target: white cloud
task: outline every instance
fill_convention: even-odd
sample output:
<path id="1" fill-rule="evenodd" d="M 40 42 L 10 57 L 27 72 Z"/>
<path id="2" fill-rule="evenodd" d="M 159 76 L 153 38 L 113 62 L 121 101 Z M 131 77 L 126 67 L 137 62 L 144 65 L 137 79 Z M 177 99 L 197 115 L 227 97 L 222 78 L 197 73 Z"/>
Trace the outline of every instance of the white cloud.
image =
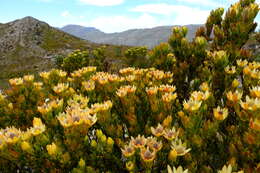
<path id="1" fill-rule="evenodd" d="M 221 4 L 216 2 L 217 1 L 207 0 L 177 0 L 180 2 L 184 2 L 192 4 L 196 4 L 206 6 L 214 7 L 221 6 Z"/>
<path id="2" fill-rule="evenodd" d="M 124 31 L 129 29 L 138 28 L 147 28 L 161 25 L 163 24 L 154 17 L 150 15 L 146 14 L 144 14 L 136 18 L 135 17 L 119 16 L 115 16 L 101 17 L 94 19 L 88 23 L 88 26 L 92 26 L 102 30 L 102 31 L 110 33 L 113 32 L 119 32 Z"/>
<path id="3" fill-rule="evenodd" d="M 61 14 L 61 16 L 67 18 L 67 17 L 71 17 L 71 15 L 69 11 L 63 11 Z"/>
<path id="4" fill-rule="evenodd" d="M 101 6 L 113 6 L 121 4 L 125 1 L 123 0 L 79 0 L 81 3 L 90 5 Z"/>
<path id="5" fill-rule="evenodd" d="M 172 5 L 161 3 L 159 4 L 151 4 L 141 5 L 134 8 L 129 11 L 132 11 L 146 13 L 157 14 L 164 15 L 170 17 L 172 17 L 174 23 L 171 24 L 175 24 L 184 25 L 187 24 L 201 24 L 205 23 L 206 20 L 208 15 L 210 14 L 210 10 L 202 10 L 198 8 L 194 8 L 189 6 L 179 5 Z"/>

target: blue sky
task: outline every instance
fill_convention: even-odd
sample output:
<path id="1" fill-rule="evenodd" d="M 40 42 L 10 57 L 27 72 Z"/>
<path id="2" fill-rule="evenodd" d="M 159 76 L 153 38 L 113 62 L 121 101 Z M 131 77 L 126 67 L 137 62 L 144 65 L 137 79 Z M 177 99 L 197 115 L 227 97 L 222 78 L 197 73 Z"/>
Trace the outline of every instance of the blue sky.
<path id="1" fill-rule="evenodd" d="M 4 23 L 27 16 L 31 16 L 48 23 L 53 26 L 60 27 L 69 24 L 76 24 L 95 27 L 107 33 L 124 31 L 124 30 L 136 28 L 147 28 L 165 25 L 171 25 L 200 24 L 204 23 L 211 10 L 219 7 L 223 7 L 227 8 L 230 4 L 236 2 L 236 0 L 1 0 L 0 11 L 0 23 Z M 257 15 L 256 22 L 260 23 L 260 14 Z M 259 3 L 260 3 L 260 0 L 255 0 Z"/>

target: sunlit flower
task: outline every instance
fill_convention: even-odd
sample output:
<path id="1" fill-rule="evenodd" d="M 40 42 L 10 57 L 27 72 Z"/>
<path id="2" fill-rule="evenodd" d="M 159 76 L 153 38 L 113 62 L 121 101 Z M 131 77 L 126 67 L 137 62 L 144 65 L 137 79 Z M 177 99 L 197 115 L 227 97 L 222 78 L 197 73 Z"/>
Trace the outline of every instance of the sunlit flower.
<path id="1" fill-rule="evenodd" d="M 24 81 L 28 82 L 32 82 L 34 80 L 34 76 L 32 75 L 27 75 L 23 76 Z"/>
<path id="2" fill-rule="evenodd" d="M 168 93 L 172 93 L 176 91 L 176 87 L 171 85 L 167 85 L 169 84 L 165 85 L 160 85 L 158 89 L 159 89 L 159 91 Z"/>
<path id="3" fill-rule="evenodd" d="M 177 94 L 175 93 L 164 93 L 166 94 L 162 95 L 162 99 L 164 101 L 162 102 L 169 103 L 173 101 L 177 98 Z"/>
<path id="4" fill-rule="evenodd" d="M 132 81 L 136 80 L 136 76 L 134 75 L 129 75 L 125 77 L 125 80 L 129 82 L 134 82 Z"/>
<path id="5" fill-rule="evenodd" d="M 152 151 L 148 148 L 150 147 L 145 147 L 147 148 L 142 148 L 141 151 L 140 155 L 141 155 L 142 160 L 146 162 L 151 162 L 155 159 L 156 155 L 156 152 L 154 151 Z"/>
<path id="6" fill-rule="evenodd" d="M 248 61 L 246 60 L 242 60 L 240 59 L 236 61 L 238 66 L 241 67 L 243 67 L 247 65 L 248 63 Z"/>
<path id="7" fill-rule="evenodd" d="M 73 95 L 73 98 L 69 99 L 67 103 L 69 106 L 74 107 L 80 107 L 82 109 L 87 108 L 89 100 L 89 98 L 87 97 L 81 96 L 83 95 L 79 95 L 75 94 L 77 95 Z"/>
<path id="8" fill-rule="evenodd" d="M 129 74 L 134 73 L 132 72 L 136 69 L 132 67 L 128 67 L 128 68 L 121 69 L 119 72 L 119 73 L 124 74 Z"/>
<path id="9" fill-rule="evenodd" d="M 235 74 L 236 72 L 236 67 L 234 66 L 230 66 L 232 67 L 228 66 L 226 67 L 225 68 L 225 72 L 228 74 Z"/>
<path id="10" fill-rule="evenodd" d="M 41 72 L 39 73 L 40 77 L 41 77 L 46 80 L 48 80 L 50 75 L 50 72 Z"/>
<path id="11" fill-rule="evenodd" d="M 256 98 L 251 98 L 248 96 L 246 96 L 246 100 L 245 102 L 241 101 L 240 102 L 241 107 L 245 110 L 255 111 L 256 110 L 260 108 L 260 99 Z"/>
<path id="12" fill-rule="evenodd" d="M 34 82 L 33 84 L 35 88 L 39 90 L 40 89 L 42 88 L 43 84 L 42 82 Z"/>
<path id="13" fill-rule="evenodd" d="M 157 152 L 160 150 L 161 150 L 161 149 L 163 145 L 161 141 L 158 142 L 156 138 L 152 137 L 148 137 L 150 138 L 147 138 L 147 146 L 151 147 L 149 148 Z"/>
<path id="14" fill-rule="evenodd" d="M 91 106 L 91 110 L 89 110 L 93 113 L 97 113 L 101 111 L 106 111 L 112 108 L 113 105 L 111 101 L 109 100 L 107 101 L 106 101 L 103 103 L 96 103 L 92 105 Z"/>
<path id="15" fill-rule="evenodd" d="M 30 144 L 31 143 L 26 142 L 28 141 L 23 141 L 21 144 L 21 149 L 24 151 L 30 151 L 32 148 Z"/>
<path id="16" fill-rule="evenodd" d="M 202 101 L 195 100 L 191 99 L 189 99 L 188 103 L 185 99 L 183 105 L 185 110 L 187 110 L 191 112 L 196 111 L 199 109 L 202 103 Z"/>
<path id="17" fill-rule="evenodd" d="M 23 84 L 23 79 L 21 78 L 12 78 L 14 79 L 9 79 L 9 82 L 11 86 L 18 86 Z"/>
<path id="18" fill-rule="evenodd" d="M 132 171 L 133 170 L 135 165 L 134 164 L 132 161 L 128 161 L 126 164 L 126 168 L 128 171 Z"/>
<path id="19" fill-rule="evenodd" d="M 209 87 L 207 82 L 203 82 L 200 86 L 200 89 L 205 92 L 208 91 L 209 91 Z"/>
<path id="20" fill-rule="evenodd" d="M 246 66 L 243 68 L 243 74 L 246 75 L 250 75 L 251 71 L 250 67 Z"/>
<path id="21" fill-rule="evenodd" d="M 31 135 L 32 133 L 35 137 L 36 136 L 44 132 L 46 128 L 44 124 L 43 124 L 39 118 L 34 118 L 33 123 L 33 127 L 30 128 Z"/>
<path id="22" fill-rule="evenodd" d="M 222 169 L 223 170 L 219 170 L 218 173 L 232 173 L 232 166 L 230 165 L 226 166 L 225 164 Z"/>
<path id="23" fill-rule="evenodd" d="M 191 97 L 193 100 L 202 101 L 204 97 L 204 93 L 200 91 L 195 91 L 191 93 Z"/>
<path id="24" fill-rule="evenodd" d="M 4 133 L 4 135 L 6 143 L 14 144 L 15 143 L 20 139 L 22 132 L 18 129 L 17 129 L 14 127 L 8 127 L 3 131 Z"/>
<path id="25" fill-rule="evenodd" d="M 136 138 L 131 137 L 131 144 L 136 148 L 143 148 L 146 144 L 146 138 L 143 136 L 138 135 Z"/>
<path id="26" fill-rule="evenodd" d="M 146 92 L 149 96 L 156 95 L 158 91 L 158 87 L 157 86 L 155 87 L 146 88 Z"/>
<path id="27" fill-rule="evenodd" d="M 235 79 L 232 81 L 232 86 L 233 88 L 237 88 L 240 84 L 239 80 Z"/>
<path id="28" fill-rule="evenodd" d="M 57 70 L 57 73 L 59 77 L 66 77 L 67 73 L 67 72 L 61 70 Z"/>
<path id="29" fill-rule="evenodd" d="M 175 127 L 172 127 L 172 129 L 165 129 L 164 132 L 163 136 L 168 140 L 172 140 L 176 138 L 177 138 L 177 137 L 179 134 L 179 130 L 176 130 Z"/>
<path id="30" fill-rule="evenodd" d="M 59 83 L 59 84 L 53 87 L 53 91 L 58 94 L 63 92 L 68 89 L 69 85 L 64 83 Z"/>
<path id="31" fill-rule="evenodd" d="M 164 134 L 164 130 L 163 125 L 162 127 L 160 123 L 159 123 L 156 128 L 152 127 L 151 126 L 151 131 L 154 136 L 159 137 L 163 135 Z"/>
<path id="32" fill-rule="evenodd" d="M 117 95 L 122 98 L 123 97 L 127 96 L 126 95 L 134 93 L 136 90 L 136 86 L 132 85 L 134 86 L 127 85 L 125 86 L 121 86 L 116 92 Z"/>
<path id="33" fill-rule="evenodd" d="M 228 109 L 226 108 L 222 108 L 222 109 L 218 106 L 217 108 L 213 109 L 213 113 L 215 118 L 218 120 L 224 120 L 228 115 Z"/>
<path id="34" fill-rule="evenodd" d="M 46 146 L 46 148 L 48 152 L 49 155 L 54 156 L 57 154 L 58 150 L 58 149 L 55 143 L 53 141 L 53 143 Z"/>
<path id="35" fill-rule="evenodd" d="M 83 81 L 82 84 L 84 90 L 89 91 L 93 91 L 95 88 L 95 82 L 92 80 L 88 80 L 90 81 Z"/>
<path id="36" fill-rule="evenodd" d="M 121 149 L 122 153 L 125 157 L 130 157 L 134 155 L 135 154 L 135 150 L 134 146 L 130 143 L 129 145 L 125 145 L 123 149 Z"/>
<path id="37" fill-rule="evenodd" d="M 171 146 L 172 150 L 175 150 L 176 151 L 178 156 L 182 156 L 186 154 L 191 150 L 190 148 L 188 149 L 187 150 L 186 145 L 184 142 L 183 144 L 180 138 L 179 140 L 177 140 L 173 141 Z"/>
<path id="38" fill-rule="evenodd" d="M 180 166 L 176 169 L 174 166 L 173 169 L 168 165 L 167 164 L 167 169 L 168 173 L 188 173 L 188 169 L 184 170 L 183 170 L 182 166 Z"/>
<path id="39" fill-rule="evenodd" d="M 251 96 L 257 98 L 255 97 L 260 98 L 260 86 L 255 86 L 257 87 L 252 87 L 250 90 L 250 94 Z"/>
<path id="40" fill-rule="evenodd" d="M 230 91 L 225 95 L 227 95 L 227 99 L 232 102 L 236 103 L 241 100 L 243 93 L 238 91 L 237 89 L 235 92 Z"/>

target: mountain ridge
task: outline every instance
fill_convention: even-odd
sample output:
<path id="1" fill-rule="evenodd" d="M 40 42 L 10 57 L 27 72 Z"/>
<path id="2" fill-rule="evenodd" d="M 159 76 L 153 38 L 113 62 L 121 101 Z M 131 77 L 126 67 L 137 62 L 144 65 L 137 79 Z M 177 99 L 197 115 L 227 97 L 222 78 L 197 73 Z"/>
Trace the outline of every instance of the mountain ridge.
<path id="1" fill-rule="evenodd" d="M 54 67 L 53 57 L 57 55 L 62 54 L 66 55 L 72 51 L 76 49 L 82 49 L 80 48 L 88 49 L 91 47 L 96 45 L 85 40 L 81 39 L 59 30 L 52 27 L 47 23 L 34 18 L 29 16 L 23 18 L 12 21 L 4 24 L 0 24 L 0 70 L 1 68 L 0 77 L 0 83 L 2 83 L 1 80 L 23 75 L 23 74 L 32 73 L 39 71 L 44 71 Z"/>
<path id="2" fill-rule="evenodd" d="M 97 30 L 86 32 L 82 32 L 78 34 L 73 31 L 73 27 L 70 28 L 70 32 L 62 27 L 61 30 L 62 30 L 80 38 L 96 43 L 108 44 L 117 45 L 138 46 L 146 46 L 149 48 L 151 48 L 157 45 L 162 42 L 167 42 L 169 37 L 170 36 L 172 31 L 172 27 L 176 26 L 180 26 L 178 25 L 170 25 L 166 26 L 159 26 L 151 28 L 133 29 L 127 30 L 122 32 L 108 33 L 103 32 L 95 28 Z M 196 30 L 203 25 L 197 24 L 191 24 L 189 25 L 185 25 L 188 29 L 189 31 L 187 35 L 187 39 L 192 40 L 195 36 Z M 73 26 L 77 26 L 84 27 L 84 26 L 77 25 L 73 25 Z"/>

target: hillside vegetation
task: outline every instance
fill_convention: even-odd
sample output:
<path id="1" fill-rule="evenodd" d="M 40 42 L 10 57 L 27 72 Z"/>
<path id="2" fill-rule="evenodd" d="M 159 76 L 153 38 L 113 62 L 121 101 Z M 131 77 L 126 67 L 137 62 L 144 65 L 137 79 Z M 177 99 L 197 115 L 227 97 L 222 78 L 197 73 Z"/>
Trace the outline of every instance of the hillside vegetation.
<path id="1" fill-rule="evenodd" d="M 134 67 L 121 68 L 117 73 L 104 72 L 104 47 L 86 51 L 77 50 L 64 57 L 57 58 L 56 62 L 61 69 L 54 69 L 39 73 L 39 79 L 32 75 L 9 79 L 10 88 L 0 93 L 0 172 L 70 172 L 74 173 L 125 172 L 133 172 L 151 173 L 155 172 L 170 173 L 260 173 L 260 63 L 256 61 L 256 55 L 249 49 L 245 49 L 245 45 L 258 25 L 254 21 L 259 11 L 259 5 L 253 0 L 240 0 L 224 12 L 224 8 L 219 8 L 212 10 L 205 24 L 197 30 L 195 38 L 190 42 L 186 37 L 189 30 L 185 27 L 174 27 L 168 41 L 160 44 L 150 51 L 145 47 L 132 47 L 124 51 L 125 61 Z"/>

